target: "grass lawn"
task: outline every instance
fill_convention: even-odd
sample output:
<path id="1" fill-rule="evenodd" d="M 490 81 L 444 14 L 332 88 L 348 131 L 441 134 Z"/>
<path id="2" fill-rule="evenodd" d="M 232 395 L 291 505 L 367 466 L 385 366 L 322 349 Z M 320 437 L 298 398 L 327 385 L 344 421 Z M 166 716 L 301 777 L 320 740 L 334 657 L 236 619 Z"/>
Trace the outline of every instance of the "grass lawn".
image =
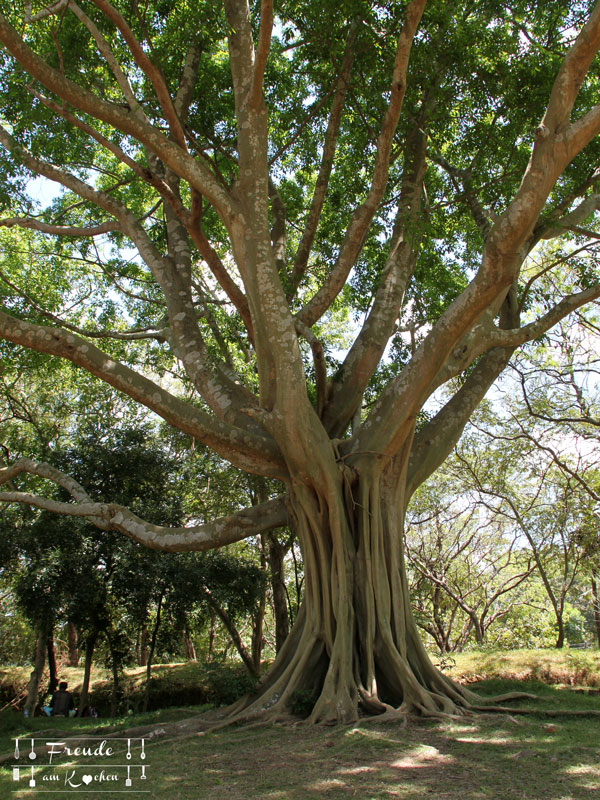
<path id="1" fill-rule="evenodd" d="M 14 737 L 22 737 L 19 763 L 29 767 L 18 782 L 12 780 L 12 760 L 0 774 L 0 798 L 23 800 L 47 795 L 50 787 L 53 797 L 66 798 L 86 791 L 86 797 L 122 798 L 128 793 L 140 798 L 171 798 L 178 800 L 269 798 L 280 800 L 307 798 L 386 798 L 468 800 L 491 798 L 499 800 L 575 800 L 600 797 L 600 717 L 488 714 L 441 721 L 410 719 L 405 725 L 365 720 L 352 727 L 315 728 L 302 724 L 273 724 L 261 727 L 233 727 L 171 740 L 160 738 L 145 743 L 145 781 L 141 780 L 139 741 L 133 744 L 133 759 L 125 761 L 126 740 L 115 741 L 115 755 L 101 760 L 106 773 L 120 776 L 114 787 L 96 783 L 60 791 L 61 786 L 44 782 L 44 774 L 60 773 L 61 781 L 68 767 L 35 770 L 36 786 L 29 789 L 31 762 L 27 757 L 30 739 L 60 741 L 59 730 L 95 735 L 94 747 L 104 732 L 129 729 L 131 725 L 152 724 L 154 729 L 197 712 L 196 708 L 162 710 L 117 720 L 24 720 L 19 714 L 0 714 L 0 754 L 14 750 Z M 518 681 L 501 676 L 473 684 L 472 688 L 489 695 L 518 690 L 536 692 L 539 700 L 511 702 L 512 707 L 554 710 L 567 709 L 600 709 L 600 695 L 594 689 L 588 693 L 532 681 Z M 80 784 L 88 759 L 73 758 L 71 770 Z M 134 764 L 131 787 L 124 787 L 127 763 Z M 566 678 L 562 683 L 573 683 L 578 662 Z M 512 660 L 505 671 L 515 673 L 516 662 Z M 541 670 L 547 669 L 544 654 L 540 654 Z M 584 654 L 598 663 L 598 652 Z M 530 663 L 533 656 L 528 654 L 521 665 Z M 48 760 L 39 756 L 35 766 Z M 477 662 L 474 677 L 483 666 Z"/>

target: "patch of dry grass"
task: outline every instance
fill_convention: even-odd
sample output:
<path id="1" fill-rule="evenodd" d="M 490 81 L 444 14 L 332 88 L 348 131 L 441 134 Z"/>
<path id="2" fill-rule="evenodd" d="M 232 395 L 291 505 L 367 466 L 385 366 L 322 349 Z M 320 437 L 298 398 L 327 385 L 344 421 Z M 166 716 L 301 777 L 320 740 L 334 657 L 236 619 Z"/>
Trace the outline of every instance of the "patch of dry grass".
<path id="1" fill-rule="evenodd" d="M 511 680 L 536 680 L 553 685 L 589 687 L 600 687 L 600 650 L 571 650 L 567 648 L 560 650 L 550 649 L 502 651 L 478 651 L 456 654 L 449 660 L 452 665 L 446 671 L 451 677 L 462 682 L 470 682 L 494 678 L 501 678 Z"/>

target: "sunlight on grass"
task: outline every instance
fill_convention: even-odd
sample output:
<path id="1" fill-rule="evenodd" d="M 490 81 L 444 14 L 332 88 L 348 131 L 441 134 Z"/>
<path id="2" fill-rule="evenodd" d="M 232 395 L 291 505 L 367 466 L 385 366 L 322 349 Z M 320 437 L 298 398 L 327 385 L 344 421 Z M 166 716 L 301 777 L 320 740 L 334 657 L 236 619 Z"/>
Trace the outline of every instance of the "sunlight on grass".
<path id="1" fill-rule="evenodd" d="M 600 695 L 539 683 L 540 675 L 556 675 L 570 664 L 571 676 L 562 683 L 574 683 L 600 654 L 596 651 L 584 653 L 582 659 L 541 651 L 535 673 L 539 676 L 522 685 L 506 677 L 519 666 L 526 673 L 532 653 L 500 654 L 498 674 L 472 687 L 481 695 L 495 695 L 522 689 L 538 695 L 536 700 L 519 701 L 519 708 L 536 710 L 534 715 L 483 714 L 440 721 L 412 718 L 404 724 L 363 720 L 350 728 L 316 728 L 305 725 L 275 725 L 258 728 L 236 727 L 179 740 L 159 739 L 152 743 L 148 752 L 153 764 L 160 764 L 160 770 L 152 770 L 146 787 L 152 800 L 173 797 L 177 800 L 316 800 L 347 797 L 374 800 L 396 797 L 406 800 L 538 800 L 587 800 L 600 790 L 600 749 L 598 720 L 584 717 L 543 717 L 538 710 L 600 709 Z M 62 721 L 60 735 L 102 735 L 111 730 L 119 736 L 131 726 L 150 724 L 162 727 L 199 714 L 199 707 L 162 708 L 152 712 L 113 719 Z M 18 714 L 0 715 L 0 739 L 6 751 L 15 747 L 11 737 L 58 735 L 57 723 L 40 718 L 26 720 Z M 165 683 L 185 687 L 198 681 L 199 666 L 159 665 Z M 14 794 L 9 771 L 0 774 L 0 797 L 33 800 L 38 792 L 26 786 Z M 468 679 L 483 677 L 483 659 L 492 669 L 495 654 L 465 654 L 474 665 Z M 59 800 L 68 794 L 57 792 Z"/>
<path id="2" fill-rule="evenodd" d="M 509 745 L 513 743 L 513 738 L 508 736 L 493 736 L 487 735 L 483 736 L 481 735 L 477 736 L 469 736 L 457 737 L 454 741 L 472 744 L 487 745 Z"/>
<path id="3" fill-rule="evenodd" d="M 401 758 L 390 763 L 391 767 L 400 769 L 413 768 L 432 767 L 450 764 L 455 761 L 454 757 L 440 752 L 437 748 L 432 746 L 422 745 L 411 749 Z"/>
<path id="4" fill-rule="evenodd" d="M 338 779 L 324 779 L 308 785 L 307 787 L 309 790 L 326 792 L 332 789 L 337 788 L 345 788 L 346 784 L 342 781 Z"/>
<path id="5" fill-rule="evenodd" d="M 589 791 L 593 791 L 597 792 L 600 788 L 600 765 L 578 764 L 569 767 L 563 770 L 564 773 L 577 779 L 577 783 L 583 788 Z"/>
<path id="6" fill-rule="evenodd" d="M 348 767 L 338 770 L 339 774 L 350 775 L 357 775 L 367 773 L 372 773 L 377 771 L 376 767 L 372 766 L 362 765 L 363 766 L 352 767 Z"/>

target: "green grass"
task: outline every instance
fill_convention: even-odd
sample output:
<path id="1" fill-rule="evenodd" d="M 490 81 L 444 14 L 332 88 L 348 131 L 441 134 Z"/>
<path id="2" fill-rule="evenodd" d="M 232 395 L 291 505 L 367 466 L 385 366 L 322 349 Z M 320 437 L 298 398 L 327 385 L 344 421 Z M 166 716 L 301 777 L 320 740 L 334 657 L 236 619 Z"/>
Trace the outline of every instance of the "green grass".
<path id="1" fill-rule="evenodd" d="M 485 696 L 520 690 L 535 693 L 539 699 L 511 701 L 512 707 L 534 709 L 534 715 L 486 714 L 442 721 L 411 719 L 406 725 L 364 720 L 354 727 L 313 728 L 306 725 L 276 724 L 260 727 L 239 726 L 168 741 L 159 738 L 146 745 L 146 782 L 133 778 L 132 788 L 148 792 L 135 797 L 186 800 L 243 800 L 254 798 L 284 800 L 357 797 L 366 800 L 396 797 L 408 800 L 486 800 L 581 800 L 600 796 L 600 718 L 568 716 L 545 717 L 540 710 L 600 710 L 600 694 L 565 688 L 565 684 L 580 684 L 579 670 L 598 664 L 598 652 L 585 652 L 583 662 L 541 651 L 536 661 L 534 654 L 469 654 L 455 667 L 469 680 L 490 671 L 498 675 L 473 683 L 471 687 Z M 111 720 L 25 720 L 15 713 L 0 715 L 0 753 L 14 750 L 14 737 L 44 737 L 57 728 L 97 736 L 113 730 L 125 731 L 133 725 L 152 724 L 155 729 L 166 723 L 199 712 L 200 708 L 170 709 Z M 9 771 L 0 771 L 0 798 L 30 800 L 41 794 L 43 772 L 39 771 L 36 789 L 29 789 L 27 776 L 15 785 Z M 545 677 L 560 674 L 562 687 L 534 680 L 516 681 L 513 673 L 531 674 L 532 667 Z M 106 762 L 106 766 L 125 763 L 123 749 Z M 56 791 L 52 797 L 67 798 L 81 790 Z M 123 791 L 124 769 L 114 769 Z M 126 797 L 109 790 L 103 793 L 108 799 Z M 595 673 L 590 671 L 586 679 L 595 686 Z M 474 672 L 467 673 L 467 661 Z M 571 673 L 564 672 L 570 662 Z"/>
<path id="2" fill-rule="evenodd" d="M 144 788 L 149 794 L 135 796 L 183 800 L 267 798 L 278 800 L 360 797 L 369 800 L 398 797 L 408 800 L 482 800 L 489 797 L 498 800 L 576 800 L 595 797 L 600 788 L 600 749 L 598 720 L 568 717 L 555 721 L 536 716 L 487 715 L 447 721 L 410 720 L 407 725 L 364 722 L 355 726 L 329 729 L 313 728 L 303 725 L 272 725 L 258 728 L 236 727 L 173 741 L 157 741 L 146 746 L 146 783 L 134 779 L 132 788 Z M 573 704 L 572 692 L 533 685 L 543 695 L 540 705 L 564 708 Z M 15 800 L 30 800 L 40 794 L 41 772 L 35 790 L 25 786 L 12 794 Z M 487 693 L 520 687 L 513 682 L 488 682 L 482 687 Z M 0 777 L 0 796 L 9 798 L 14 787 L 9 774 Z M 173 709 L 168 713 L 151 715 L 157 726 L 175 716 Z M 577 702 L 586 701 L 600 708 L 597 697 L 577 697 Z M 111 763 L 123 763 L 122 750 L 119 757 L 105 760 L 108 771 Z M 40 731 L 31 723 L 22 730 L 32 734 Z M 59 798 L 73 797 L 73 790 L 52 795 Z M 143 721 L 139 717 L 118 722 L 122 724 Z M 83 725 L 73 722 L 73 729 Z"/>
<path id="3" fill-rule="evenodd" d="M 254 684 L 243 665 L 236 663 L 218 664 L 187 663 L 162 664 L 153 666 L 148 710 L 175 706 L 208 704 L 213 705 L 224 705 L 232 703 L 237 697 L 252 690 Z M 124 671 L 121 681 L 123 693 L 119 710 L 122 714 L 130 710 L 137 712 L 142 708 L 146 682 L 146 667 L 134 667 Z M 103 718 L 109 714 L 111 703 L 112 680 L 107 670 L 93 668 L 89 704 L 95 706 Z M 22 667 L 0 668 L 0 697 L 5 702 L 19 693 L 27 684 L 29 671 Z M 83 678 L 83 668 L 67 668 L 60 671 L 59 680 L 66 680 L 77 704 Z M 47 676 L 43 677 L 42 686 L 47 687 Z"/>
<path id="4" fill-rule="evenodd" d="M 469 681 L 501 677 L 519 680 L 538 680 L 546 683 L 570 686 L 600 687 L 600 650 L 573 650 L 566 648 L 561 650 L 550 649 L 536 650 L 490 651 L 486 650 L 455 654 L 445 659 L 447 668 L 445 671 L 455 679 Z M 434 657 L 434 664 L 441 660 Z"/>

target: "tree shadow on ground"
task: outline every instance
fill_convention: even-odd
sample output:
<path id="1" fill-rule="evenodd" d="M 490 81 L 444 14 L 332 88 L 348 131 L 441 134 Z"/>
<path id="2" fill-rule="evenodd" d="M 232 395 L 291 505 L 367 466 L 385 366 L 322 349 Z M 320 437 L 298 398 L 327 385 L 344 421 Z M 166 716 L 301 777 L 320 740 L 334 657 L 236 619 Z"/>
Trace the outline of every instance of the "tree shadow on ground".
<path id="1" fill-rule="evenodd" d="M 156 741 L 148 746 L 147 779 L 143 786 L 145 797 L 161 798 L 174 796 L 178 800 L 299 800 L 303 798 L 358 798 L 372 800 L 394 797 L 416 800 L 432 797 L 438 800 L 540 800 L 582 800 L 598 796 L 600 788 L 600 744 L 598 740 L 598 718 L 563 716 L 559 718 L 505 714 L 481 714 L 439 721 L 411 718 L 405 723 L 383 723 L 371 718 L 351 727 L 324 728 L 297 723 L 231 727 L 177 739 Z M 575 705 L 580 711 L 600 707 L 600 699 L 533 684 L 521 688 L 540 691 L 539 707 L 562 710 Z M 0 779 L 0 795 L 20 800 L 33 800 L 37 790 L 24 787 L 15 792 L 8 769 Z M 504 682 L 491 680 L 480 687 L 487 695 L 507 689 Z M 73 792 L 56 792 L 57 799 L 72 797 Z"/>

